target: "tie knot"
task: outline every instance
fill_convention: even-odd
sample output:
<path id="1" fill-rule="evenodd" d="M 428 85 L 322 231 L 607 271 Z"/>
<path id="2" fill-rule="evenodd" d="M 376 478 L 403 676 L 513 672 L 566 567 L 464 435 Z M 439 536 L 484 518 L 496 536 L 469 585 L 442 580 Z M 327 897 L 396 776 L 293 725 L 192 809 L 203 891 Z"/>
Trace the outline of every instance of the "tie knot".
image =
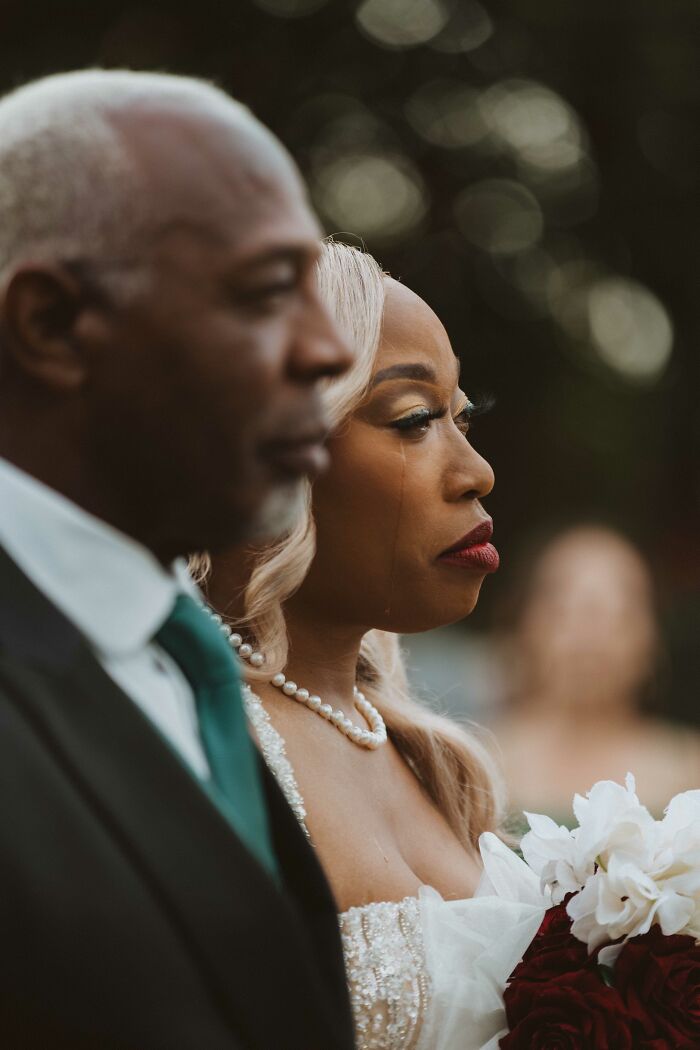
<path id="1" fill-rule="evenodd" d="M 189 595 L 179 594 L 168 618 L 157 633 L 155 639 L 178 663 L 194 689 L 238 681 L 238 667 L 227 639 L 208 613 Z"/>

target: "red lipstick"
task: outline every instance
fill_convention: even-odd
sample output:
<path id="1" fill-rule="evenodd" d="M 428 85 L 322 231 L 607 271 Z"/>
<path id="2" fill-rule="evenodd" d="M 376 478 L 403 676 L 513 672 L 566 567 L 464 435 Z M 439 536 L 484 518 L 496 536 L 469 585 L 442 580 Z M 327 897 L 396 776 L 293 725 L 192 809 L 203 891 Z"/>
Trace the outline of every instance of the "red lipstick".
<path id="1" fill-rule="evenodd" d="M 486 573 L 495 572 L 499 566 L 499 553 L 490 541 L 493 533 L 493 525 L 490 519 L 485 521 L 444 551 L 437 559 L 441 562 Z"/>

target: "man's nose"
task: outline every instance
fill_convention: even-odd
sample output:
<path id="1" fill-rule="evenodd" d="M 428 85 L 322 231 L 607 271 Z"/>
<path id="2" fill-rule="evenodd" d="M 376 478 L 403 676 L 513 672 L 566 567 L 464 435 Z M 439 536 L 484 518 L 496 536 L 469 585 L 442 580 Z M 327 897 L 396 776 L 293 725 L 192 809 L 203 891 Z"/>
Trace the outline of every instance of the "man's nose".
<path id="1" fill-rule="evenodd" d="M 313 382 L 323 378 L 331 378 L 342 374 L 348 370 L 354 362 L 355 356 L 347 340 L 317 294 L 313 294 L 298 329 L 290 357 L 290 372 L 298 381 Z"/>

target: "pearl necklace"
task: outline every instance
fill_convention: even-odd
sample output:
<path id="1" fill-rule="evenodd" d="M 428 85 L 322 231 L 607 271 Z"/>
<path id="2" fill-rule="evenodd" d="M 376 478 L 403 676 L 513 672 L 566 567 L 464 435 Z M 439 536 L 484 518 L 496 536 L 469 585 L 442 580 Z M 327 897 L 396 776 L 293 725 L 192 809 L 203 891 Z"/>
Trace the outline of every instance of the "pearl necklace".
<path id="1" fill-rule="evenodd" d="M 288 697 L 297 701 L 329 722 L 351 741 L 361 747 L 374 751 L 387 740 L 386 726 L 380 713 L 366 698 L 358 688 L 354 685 L 354 706 L 370 726 L 369 730 L 356 725 L 345 714 L 341 709 L 334 710 L 330 704 L 324 703 L 318 695 L 312 694 L 306 688 L 299 688 L 295 682 L 288 680 L 283 673 L 279 672 L 269 679 L 270 683 Z M 208 609 L 211 617 L 227 638 L 232 648 L 253 667 L 260 668 L 265 662 L 264 654 L 254 650 L 250 644 L 244 642 L 240 634 L 233 632 L 230 626 L 223 621 L 220 615 Z"/>

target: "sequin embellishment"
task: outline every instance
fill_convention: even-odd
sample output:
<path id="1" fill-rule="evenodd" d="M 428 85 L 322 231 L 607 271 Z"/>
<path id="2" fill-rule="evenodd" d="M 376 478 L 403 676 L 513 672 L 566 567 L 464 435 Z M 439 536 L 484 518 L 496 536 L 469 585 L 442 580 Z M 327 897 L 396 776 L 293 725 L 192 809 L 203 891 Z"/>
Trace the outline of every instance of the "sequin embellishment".
<path id="1" fill-rule="evenodd" d="M 351 908 L 339 917 L 351 1000 L 355 1021 L 358 1050 L 411 1050 L 416 1046 L 426 1008 L 428 987 L 418 901 L 417 897 L 409 897 L 400 902 L 382 902 Z"/>
<path id="2" fill-rule="evenodd" d="M 338 916 L 350 994 L 356 1029 L 357 1050 L 415 1050 L 427 1007 L 429 991 L 418 898 L 412 895 L 399 902 L 378 902 L 352 908 Z M 266 761 L 308 838 L 305 806 L 291 765 L 287 757 L 284 740 L 274 727 L 259 697 L 246 684 L 242 692 L 247 715 Z"/>
<path id="3" fill-rule="evenodd" d="M 244 705 L 248 719 L 253 729 L 266 763 L 273 774 L 307 837 L 310 838 L 306 823 L 306 811 L 292 767 L 287 757 L 283 738 L 272 725 L 269 716 L 260 699 L 246 683 L 242 691 Z"/>

